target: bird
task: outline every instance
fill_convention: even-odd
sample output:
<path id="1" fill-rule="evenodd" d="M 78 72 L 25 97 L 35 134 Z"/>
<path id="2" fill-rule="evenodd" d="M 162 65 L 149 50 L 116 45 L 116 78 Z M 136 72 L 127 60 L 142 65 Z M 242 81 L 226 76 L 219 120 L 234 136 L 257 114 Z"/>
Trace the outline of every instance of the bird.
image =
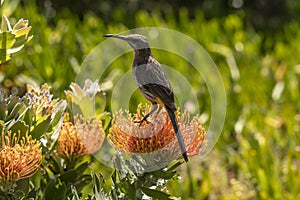
<path id="1" fill-rule="evenodd" d="M 116 38 L 124 41 L 128 43 L 134 51 L 134 58 L 132 66 L 132 72 L 137 86 L 145 98 L 150 101 L 152 105 L 150 111 L 140 120 L 135 122 L 141 123 L 146 120 L 156 110 L 161 108 L 160 106 L 164 107 L 166 110 L 172 123 L 174 130 L 176 134 L 183 158 L 184 158 L 185 162 L 188 162 L 188 157 L 183 138 L 180 132 L 176 118 L 175 113 L 177 109 L 176 104 L 174 99 L 174 95 L 172 87 L 160 63 L 153 57 L 149 43 L 148 39 L 144 35 L 136 34 L 123 35 L 115 34 L 104 34 L 103 37 L 107 37 Z"/>

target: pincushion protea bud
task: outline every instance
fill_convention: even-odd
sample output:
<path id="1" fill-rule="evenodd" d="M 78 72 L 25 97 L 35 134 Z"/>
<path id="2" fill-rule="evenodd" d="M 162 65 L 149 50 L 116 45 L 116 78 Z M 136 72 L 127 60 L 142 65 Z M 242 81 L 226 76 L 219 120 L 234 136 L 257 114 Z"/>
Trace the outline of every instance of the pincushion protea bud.
<path id="1" fill-rule="evenodd" d="M 48 115 L 53 113 L 54 111 L 54 105 L 56 102 L 56 100 L 52 100 L 53 96 L 50 92 L 51 86 L 50 86 L 46 83 L 41 86 L 41 87 L 28 84 L 27 85 L 27 92 L 25 96 L 30 102 L 28 103 L 33 107 L 37 114 L 38 115 Z"/>
<path id="2" fill-rule="evenodd" d="M 88 79 L 86 79 L 83 88 L 82 88 L 76 83 L 71 83 L 70 86 L 71 90 L 66 90 L 65 93 L 73 114 L 77 113 L 75 114 L 81 113 L 84 117 L 86 119 L 94 118 L 98 115 L 103 113 L 105 108 L 105 93 L 101 90 L 97 80 L 93 82 L 92 80 Z"/>
<path id="3" fill-rule="evenodd" d="M 42 159 L 42 152 L 40 148 L 40 143 L 37 141 L 32 139 L 32 137 L 27 135 L 24 137 L 20 137 L 20 130 L 17 134 L 13 134 L 9 130 L 5 136 L 4 127 L 2 130 L 2 138 L 0 152 L 0 182 L 6 183 L 16 181 L 23 178 L 27 178 L 33 175 L 38 169 L 41 163 Z"/>
<path id="4" fill-rule="evenodd" d="M 72 160 L 82 156 L 94 153 L 100 148 L 104 140 L 105 134 L 102 128 L 102 124 L 100 120 L 96 118 L 91 120 L 85 121 L 83 117 L 78 115 L 74 117 L 74 123 L 70 122 L 68 118 L 69 118 L 67 113 L 64 118 L 66 119 L 61 128 L 58 139 L 57 153 L 61 156 L 67 159 Z"/>
<path id="5" fill-rule="evenodd" d="M 137 154 L 156 152 L 161 157 L 169 156 L 170 159 L 178 158 L 181 154 L 174 130 L 171 122 L 164 108 L 159 111 L 153 113 L 149 123 L 145 122 L 141 124 L 133 122 L 141 119 L 142 115 L 141 111 L 142 107 L 140 103 L 137 109 L 135 117 L 127 112 L 125 115 L 123 109 L 115 114 L 112 122 L 112 126 L 108 135 L 108 140 L 111 145 L 122 152 L 133 153 L 139 153 Z M 180 130 L 187 148 L 187 152 L 189 156 L 193 156 L 199 154 L 204 148 L 202 144 L 205 140 L 206 132 L 198 116 L 194 117 L 191 121 L 189 114 L 185 112 L 180 116 L 179 110 L 176 115 Z M 151 106 L 146 106 L 145 113 L 149 112 Z"/>

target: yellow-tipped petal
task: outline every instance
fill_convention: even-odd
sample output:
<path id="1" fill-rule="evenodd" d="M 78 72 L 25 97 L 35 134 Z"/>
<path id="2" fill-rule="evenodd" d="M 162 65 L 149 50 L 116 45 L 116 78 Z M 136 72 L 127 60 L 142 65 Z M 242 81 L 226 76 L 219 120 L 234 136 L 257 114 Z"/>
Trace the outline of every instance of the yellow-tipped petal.
<path id="1" fill-rule="evenodd" d="M 14 33 L 16 37 L 20 37 L 23 36 L 27 37 L 29 33 L 32 28 L 31 26 L 27 27 L 24 27 L 13 32 Z"/>
<path id="2" fill-rule="evenodd" d="M 20 19 L 19 20 L 15 25 L 14 25 L 12 30 L 15 31 L 20 30 L 18 29 L 22 29 L 28 27 L 28 20 Z"/>

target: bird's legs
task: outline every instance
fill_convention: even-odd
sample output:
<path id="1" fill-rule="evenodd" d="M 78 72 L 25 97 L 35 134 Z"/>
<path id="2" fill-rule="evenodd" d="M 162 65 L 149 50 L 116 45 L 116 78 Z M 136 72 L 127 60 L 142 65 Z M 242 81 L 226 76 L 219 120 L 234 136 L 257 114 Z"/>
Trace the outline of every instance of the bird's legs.
<path id="1" fill-rule="evenodd" d="M 162 109 L 160 108 L 162 107 L 157 104 L 152 104 L 151 109 L 141 120 L 135 120 L 134 123 L 139 123 L 140 125 L 145 121 L 147 121 L 147 119 L 152 113 L 153 115 L 153 111 L 154 113 L 158 108 L 158 112 Z"/>

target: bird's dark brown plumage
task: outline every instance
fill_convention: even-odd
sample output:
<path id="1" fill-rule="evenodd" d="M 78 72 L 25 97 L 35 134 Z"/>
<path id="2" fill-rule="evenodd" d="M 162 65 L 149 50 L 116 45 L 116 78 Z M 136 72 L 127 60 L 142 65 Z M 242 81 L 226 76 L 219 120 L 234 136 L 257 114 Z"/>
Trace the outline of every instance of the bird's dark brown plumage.
<path id="1" fill-rule="evenodd" d="M 150 55 L 142 55 L 142 58 L 148 58 L 139 64 L 138 59 L 134 59 L 133 68 L 132 72 L 134 77 L 135 77 L 135 81 L 137 85 L 146 99 L 152 103 L 157 103 L 158 99 L 163 100 L 164 105 L 174 111 L 176 110 L 176 104 L 175 104 L 173 91 L 171 85 L 166 76 L 163 69 L 160 64 L 154 58 L 150 53 Z"/>

